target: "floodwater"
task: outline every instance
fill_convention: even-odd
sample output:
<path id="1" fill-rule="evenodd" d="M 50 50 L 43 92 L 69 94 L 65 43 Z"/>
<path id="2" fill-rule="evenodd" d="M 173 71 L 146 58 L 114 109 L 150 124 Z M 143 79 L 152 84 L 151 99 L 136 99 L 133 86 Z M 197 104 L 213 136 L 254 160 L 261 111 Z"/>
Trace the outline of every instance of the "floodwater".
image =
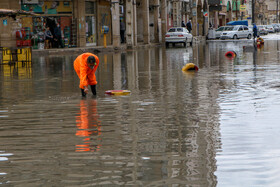
<path id="1" fill-rule="evenodd" d="M 98 54 L 101 62 L 97 72 L 97 97 L 92 97 L 90 93 L 85 100 L 81 98 L 78 78 L 73 69 L 72 63 L 76 56 L 33 56 L 33 63 L 17 67 L 1 66 L 0 87 L 0 184 L 14 186 L 179 186 L 200 186 L 204 187 L 217 186 L 280 186 L 280 75 L 280 40 L 269 40 L 260 48 L 254 51 L 247 39 L 237 41 L 214 41 L 196 44 L 192 47 L 156 48 L 145 50 L 130 51 L 123 53 Z M 131 91 L 131 95 L 121 96 L 113 96 L 105 95 L 105 90 L 126 89 Z M 181 72 L 183 65 L 192 62 L 199 67 L 199 72 Z M 233 49 L 238 55 L 233 59 L 225 57 L 225 53 Z"/>

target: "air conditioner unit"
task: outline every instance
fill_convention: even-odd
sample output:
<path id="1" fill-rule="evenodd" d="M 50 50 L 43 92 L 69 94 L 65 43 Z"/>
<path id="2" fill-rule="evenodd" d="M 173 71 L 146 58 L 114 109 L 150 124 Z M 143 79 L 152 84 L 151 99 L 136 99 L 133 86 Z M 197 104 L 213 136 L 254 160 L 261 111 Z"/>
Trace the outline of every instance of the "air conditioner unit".
<path id="1" fill-rule="evenodd" d="M 23 4 L 38 4 L 39 2 L 39 0 L 23 0 Z"/>

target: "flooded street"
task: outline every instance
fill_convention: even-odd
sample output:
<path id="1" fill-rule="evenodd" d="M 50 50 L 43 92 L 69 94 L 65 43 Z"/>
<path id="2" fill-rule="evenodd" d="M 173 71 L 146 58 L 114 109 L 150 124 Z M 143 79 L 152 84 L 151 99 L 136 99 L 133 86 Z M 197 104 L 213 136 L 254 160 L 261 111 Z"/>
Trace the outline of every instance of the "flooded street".
<path id="1" fill-rule="evenodd" d="M 236 41 L 211 41 L 205 44 L 199 43 L 187 48 L 181 46 L 132 51 L 121 53 L 97 54 L 100 58 L 100 64 L 97 70 L 97 97 L 92 97 L 90 93 L 86 99 L 82 99 L 79 87 L 79 80 L 73 68 L 73 62 L 78 54 L 70 56 L 33 56 L 33 65 L 27 64 L 22 68 L 21 62 L 18 67 L 0 66 L 0 179 L 0 184 L 15 186 L 170 186 L 199 186 L 203 187 L 218 186 L 280 186 L 280 125 L 280 40 L 267 40 L 262 47 L 254 51 L 252 47 L 252 40 L 238 40 Z M 131 95 L 121 96 L 113 96 L 105 95 L 105 90 L 126 89 L 131 91 Z M 190 61 L 199 67 L 199 72 L 182 72 L 181 68 Z M 237 53 L 237 57 L 233 59 L 225 57 L 225 53 L 232 50 Z"/>

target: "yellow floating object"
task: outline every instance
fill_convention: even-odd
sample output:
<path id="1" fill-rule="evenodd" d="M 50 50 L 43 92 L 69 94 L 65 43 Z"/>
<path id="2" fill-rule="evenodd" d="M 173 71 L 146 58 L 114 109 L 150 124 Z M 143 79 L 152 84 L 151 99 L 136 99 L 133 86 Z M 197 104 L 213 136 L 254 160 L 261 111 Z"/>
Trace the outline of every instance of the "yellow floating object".
<path id="1" fill-rule="evenodd" d="M 198 67 L 194 64 L 193 63 L 189 63 L 185 65 L 182 69 L 182 71 L 186 71 L 193 70 L 198 71 Z"/>
<path id="2" fill-rule="evenodd" d="M 108 90 L 104 92 L 107 94 L 110 95 L 127 95 L 131 93 L 129 90 Z"/>

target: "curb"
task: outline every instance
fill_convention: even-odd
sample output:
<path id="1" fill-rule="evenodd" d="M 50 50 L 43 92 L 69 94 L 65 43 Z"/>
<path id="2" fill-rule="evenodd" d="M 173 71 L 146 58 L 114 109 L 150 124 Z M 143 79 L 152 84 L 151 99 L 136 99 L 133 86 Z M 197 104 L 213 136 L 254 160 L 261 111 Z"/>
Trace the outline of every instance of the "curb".
<path id="1" fill-rule="evenodd" d="M 87 52 L 96 53 L 108 53 L 124 51 L 140 49 L 146 49 L 154 47 L 163 46 L 159 43 L 147 44 L 141 44 L 141 43 L 134 47 L 129 47 L 126 45 L 125 44 L 118 47 L 108 46 L 105 48 L 102 46 L 90 46 L 86 47 L 70 48 L 66 48 L 46 49 L 33 49 L 32 52 L 33 55 L 38 55 L 42 56 L 49 55 L 60 55 L 58 56 L 64 55 L 75 54 L 79 54 Z"/>

